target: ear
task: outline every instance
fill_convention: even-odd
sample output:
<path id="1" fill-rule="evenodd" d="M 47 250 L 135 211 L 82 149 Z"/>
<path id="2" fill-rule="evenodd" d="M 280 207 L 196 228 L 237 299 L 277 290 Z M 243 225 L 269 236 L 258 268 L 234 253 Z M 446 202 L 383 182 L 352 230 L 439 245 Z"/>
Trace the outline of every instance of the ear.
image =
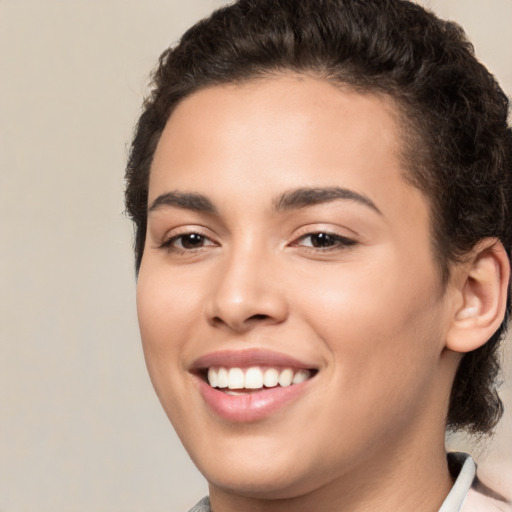
<path id="1" fill-rule="evenodd" d="M 498 239 L 488 238 L 479 242 L 468 255 L 467 259 L 462 263 L 455 266 L 452 276 L 452 290 L 455 294 L 454 309 L 446 340 L 446 348 L 456 352 L 465 353 L 476 349 L 485 344 L 497 330 L 503 320 L 505 314 L 510 273 L 510 263 L 503 245 Z"/>

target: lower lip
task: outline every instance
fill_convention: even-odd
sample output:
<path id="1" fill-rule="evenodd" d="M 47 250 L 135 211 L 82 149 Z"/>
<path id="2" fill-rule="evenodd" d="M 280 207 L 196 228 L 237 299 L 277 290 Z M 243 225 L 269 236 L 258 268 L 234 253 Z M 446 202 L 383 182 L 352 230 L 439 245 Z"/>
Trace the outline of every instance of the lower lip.
<path id="1" fill-rule="evenodd" d="M 200 393 L 210 409 L 222 418 L 232 422 L 248 423 L 262 420 L 270 416 L 298 398 L 300 394 L 304 392 L 310 380 L 297 384 L 286 387 L 279 387 L 263 389 L 262 391 L 254 392 L 243 395 L 230 395 L 216 388 L 213 388 L 201 378 L 197 377 Z"/>

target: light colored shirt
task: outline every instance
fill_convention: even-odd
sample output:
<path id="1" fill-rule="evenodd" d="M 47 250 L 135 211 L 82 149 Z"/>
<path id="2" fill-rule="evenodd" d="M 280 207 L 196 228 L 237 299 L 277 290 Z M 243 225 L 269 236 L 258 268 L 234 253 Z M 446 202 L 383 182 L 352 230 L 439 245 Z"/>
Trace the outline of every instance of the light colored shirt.
<path id="1" fill-rule="evenodd" d="M 466 453 L 448 453 L 448 460 L 450 469 L 452 476 L 456 479 L 452 488 L 438 512 L 512 512 L 511 506 L 503 498 L 480 482 L 476 474 L 476 465 L 472 458 Z"/>
<path id="2" fill-rule="evenodd" d="M 510 504 L 480 482 L 476 475 L 476 465 L 472 458 L 467 454 L 463 453 L 448 453 L 448 459 L 449 465 L 452 476 L 456 479 L 452 488 L 438 512 L 512 512 L 512 508 Z M 188 512 L 212 512 L 210 506 L 209 498 L 205 497 L 194 507 Z"/>

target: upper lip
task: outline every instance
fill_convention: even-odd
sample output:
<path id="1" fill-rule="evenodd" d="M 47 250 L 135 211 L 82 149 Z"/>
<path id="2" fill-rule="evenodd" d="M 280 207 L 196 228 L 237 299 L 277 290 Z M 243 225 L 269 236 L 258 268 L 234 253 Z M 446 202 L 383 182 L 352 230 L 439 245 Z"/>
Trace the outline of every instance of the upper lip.
<path id="1" fill-rule="evenodd" d="M 252 366 L 286 367 L 296 369 L 316 369 L 315 365 L 307 363 L 289 355 L 273 351 L 258 349 L 246 349 L 244 350 L 226 350 L 213 352 L 197 358 L 191 365 L 191 370 L 201 370 L 213 367 L 235 367 L 244 368 Z"/>

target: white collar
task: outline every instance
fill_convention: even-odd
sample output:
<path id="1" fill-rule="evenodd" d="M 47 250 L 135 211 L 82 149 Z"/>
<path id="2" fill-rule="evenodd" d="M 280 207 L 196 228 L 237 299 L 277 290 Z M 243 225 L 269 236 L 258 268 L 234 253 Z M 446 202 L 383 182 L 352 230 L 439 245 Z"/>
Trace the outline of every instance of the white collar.
<path id="1" fill-rule="evenodd" d="M 475 479 L 476 473 L 476 465 L 472 458 L 468 454 L 462 453 L 449 453 L 448 457 L 451 463 L 461 465 L 460 470 L 453 486 L 438 512 L 459 512 Z"/>

